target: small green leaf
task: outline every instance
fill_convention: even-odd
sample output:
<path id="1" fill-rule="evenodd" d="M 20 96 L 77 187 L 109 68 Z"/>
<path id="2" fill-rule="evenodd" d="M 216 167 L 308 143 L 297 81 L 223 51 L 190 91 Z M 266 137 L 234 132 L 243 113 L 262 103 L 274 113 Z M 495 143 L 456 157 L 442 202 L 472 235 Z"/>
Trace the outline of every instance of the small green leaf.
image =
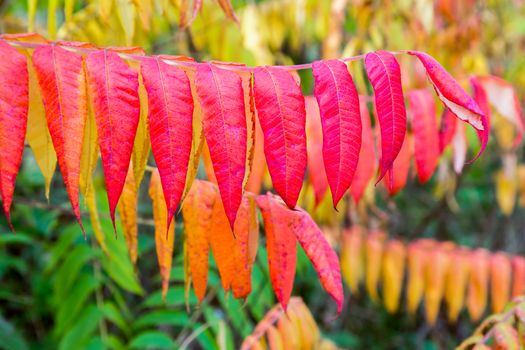
<path id="1" fill-rule="evenodd" d="M 157 331 L 149 331 L 140 334 L 131 340 L 128 348 L 137 349 L 168 349 L 174 347 L 174 343 L 171 338 L 164 333 Z"/>

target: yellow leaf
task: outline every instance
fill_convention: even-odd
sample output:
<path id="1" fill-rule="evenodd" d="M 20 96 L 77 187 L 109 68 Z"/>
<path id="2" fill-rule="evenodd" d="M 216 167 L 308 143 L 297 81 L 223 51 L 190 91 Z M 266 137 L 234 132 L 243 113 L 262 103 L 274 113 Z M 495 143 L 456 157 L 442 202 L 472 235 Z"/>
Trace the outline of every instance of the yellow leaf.
<path id="1" fill-rule="evenodd" d="M 490 271 L 492 310 L 493 313 L 497 313 L 502 312 L 510 297 L 512 273 L 510 260 L 506 254 L 499 252 L 492 255 L 490 261 Z"/>
<path id="2" fill-rule="evenodd" d="M 463 249 L 459 249 L 452 253 L 450 258 L 451 260 L 448 270 L 446 279 L 445 300 L 447 304 L 447 314 L 450 322 L 456 322 L 460 312 L 464 305 L 469 271 L 469 252 Z"/>
<path id="3" fill-rule="evenodd" d="M 444 248 L 442 243 L 428 252 L 429 256 L 425 268 L 425 306 L 426 320 L 429 325 L 434 325 L 438 315 L 441 302 L 445 288 L 445 279 L 448 266 L 448 252 Z"/>
<path id="4" fill-rule="evenodd" d="M 109 255 L 105 241 L 105 236 L 99 219 L 97 205 L 96 206 L 95 190 L 92 183 L 89 183 L 88 188 L 85 195 L 86 204 L 89 212 L 91 225 L 94 232 L 95 237 L 99 245 L 106 254 Z"/>
<path id="5" fill-rule="evenodd" d="M 132 157 L 133 169 L 135 182 L 137 189 L 139 188 L 146 168 L 150 150 L 150 141 L 148 125 L 148 106 L 147 93 L 143 83 L 142 75 L 139 72 L 139 90 L 138 88 L 140 103 L 140 118 L 134 142 Z"/>
<path id="6" fill-rule="evenodd" d="M 370 297 L 374 302 L 378 302 L 379 300 L 377 289 L 381 273 L 382 257 L 384 245 L 384 241 L 386 237 L 384 233 L 379 231 L 375 231 L 368 234 L 366 241 L 366 288 Z"/>
<path id="7" fill-rule="evenodd" d="M 136 266 L 137 256 L 137 241 L 138 237 L 137 214 L 137 187 L 132 169 L 132 165 L 130 165 L 126 178 L 122 193 L 119 201 L 117 207 L 122 226 L 124 236 L 132 263 Z"/>
<path id="8" fill-rule="evenodd" d="M 135 34 L 135 22 L 136 10 L 134 6 L 130 0 L 117 0 L 116 6 L 117 14 L 126 37 L 126 45 L 128 46 L 132 45 Z"/>
<path id="9" fill-rule="evenodd" d="M 134 3 L 137 8 L 140 20 L 141 20 L 142 27 L 145 31 L 149 31 L 151 28 L 151 24 L 150 26 L 152 16 L 153 8 L 153 4 L 152 0 L 133 0 Z"/>
<path id="10" fill-rule="evenodd" d="M 38 0 L 29 0 L 27 1 L 28 5 L 28 32 L 34 32 L 34 27 L 36 14 L 37 8 Z"/>
<path id="11" fill-rule="evenodd" d="M 406 254 L 404 245 L 401 241 L 392 240 L 386 244 L 383 260 L 383 295 L 385 307 L 389 313 L 394 313 L 398 310 L 404 275 L 405 259 Z"/>
<path id="12" fill-rule="evenodd" d="M 476 249 L 470 255 L 470 268 L 469 283 L 467 295 L 467 307 L 471 320 L 475 321 L 479 320 L 485 309 L 487 301 L 488 291 L 489 269 L 489 255 L 487 251 L 482 249 Z"/>
<path id="13" fill-rule="evenodd" d="M 93 173 L 96 167 L 99 152 L 96 124 L 92 106 L 91 100 L 88 95 L 88 112 L 86 122 L 84 128 L 84 132 L 81 158 L 79 184 L 80 192 L 84 197 L 87 202 L 88 191 L 90 191 L 92 187 L 92 181 Z"/>
<path id="14" fill-rule="evenodd" d="M 505 155 L 503 158 L 504 168 L 499 170 L 495 175 L 496 189 L 496 198 L 499 206 L 503 214 L 509 217 L 513 212 L 518 190 L 516 167 L 516 157 L 512 155 Z"/>
<path id="15" fill-rule="evenodd" d="M 149 190 L 149 194 L 152 201 L 154 223 L 155 225 L 155 239 L 157 256 L 162 283 L 162 296 L 165 300 L 169 285 L 169 279 L 171 271 L 173 250 L 175 237 L 175 218 L 170 224 L 168 229 L 167 224 L 167 210 L 161 184 L 160 177 L 158 170 L 155 169 L 152 173 Z"/>
<path id="16" fill-rule="evenodd" d="M 358 294 L 359 290 L 359 286 L 363 279 L 364 272 L 363 239 L 362 231 L 361 227 L 356 225 L 347 230 L 343 233 L 342 248 L 340 260 L 342 274 L 345 281 L 353 294 Z"/>
<path id="17" fill-rule="evenodd" d="M 415 241 L 408 246 L 408 271 L 407 294 L 407 309 L 411 316 L 415 314 L 423 296 L 424 288 L 424 272 L 427 254 L 425 248 L 425 244 L 420 241 Z"/>
<path id="18" fill-rule="evenodd" d="M 98 11 L 101 18 L 104 22 L 108 21 L 109 18 L 111 14 L 113 7 L 113 1 L 115 0 L 98 0 Z"/>
<path id="19" fill-rule="evenodd" d="M 58 9 L 58 0 L 49 0 L 48 5 L 47 27 L 49 39 L 53 39 L 52 40 L 56 39 L 57 24 L 56 23 L 56 13 Z"/>

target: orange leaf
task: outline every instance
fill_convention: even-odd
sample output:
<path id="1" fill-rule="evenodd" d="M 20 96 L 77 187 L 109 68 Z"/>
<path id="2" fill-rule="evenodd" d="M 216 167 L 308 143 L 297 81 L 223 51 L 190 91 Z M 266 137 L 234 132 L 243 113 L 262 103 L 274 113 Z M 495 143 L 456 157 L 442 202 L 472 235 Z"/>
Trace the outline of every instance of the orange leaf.
<path id="1" fill-rule="evenodd" d="M 512 259 L 513 281 L 512 288 L 512 298 L 523 295 L 525 292 L 525 258 L 518 256 L 514 256 Z"/>
<path id="2" fill-rule="evenodd" d="M 469 253 L 464 249 L 458 249 L 451 254 L 450 258 L 450 262 L 446 278 L 445 299 L 447 303 L 448 318 L 450 322 L 456 322 L 460 312 L 464 305 L 469 272 Z"/>
<path id="3" fill-rule="evenodd" d="M 152 174 L 149 190 L 149 194 L 152 201 L 153 211 L 153 215 L 155 226 L 155 239 L 157 256 L 162 283 L 162 296 L 164 300 L 168 290 L 172 263 L 172 259 L 175 235 L 175 220 L 171 221 L 169 228 L 167 228 L 168 212 L 166 206 L 161 183 L 159 172 L 155 169 Z"/>
<path id="4" fill-rule="evenodd" d="M 380 231 L 376 231 L 369 233 L 366 239 L 366 288 L 370 297 L 374 302 L 378 302 L 379 300 L 377 289 L 381 273 L 382 257 L 386 235 Z"/>
<path id="5" fill-rule="evenodd" d="M 134 265 L 136 265 L 137 257 L 137 239 L 138 235 L 137 216 L 137 188 L 134 176 L 133 167 L 130 163 L 130 167 L 125 182 L 121 197 L 117 206 L 122 226 L 123 233 L 131 260 Z"/>
<path id="6" fill-rule="evenodd" d="M 415 241 L 408 246 L 408 270 L 407 295 L 407 308 L 409 313 L 413 315 L 415 314 L 423 296 L 425 283 L 424 274 L 427 256 L 428 257 L 426 245 L 420 241 Z"/>
<path id="7" fill-rule="evenodd" d="M 488 291 L 489 269 L 489 255 L 487 251 L 482 249 L 477 249 L 472 252 L 470 256 L 470 266 L 469 285 L 467 295 L 467 307 L 471 320 L 475 321 L 479 320 L 485 309 L 487 301 Z"/>
<path id="8" fill-rule="evenodd" d="M 395 240 L 387 242 L 385 249 L 383 260 L 383 297 L 385 306 L 388 312 L 394 313 L 398 310 L 404 275 L 405 259 L 406 252 L 404 244 L 402 242 Z"/>
<path id="9" fill-rule="evenodd" d="M 182 211 L 184 222 L 185 237 L 187 248 L 189 270 L 193 283 L 196 296 L 201 302 L 204 297 L 206 290 L 208 270 L 209 233 L 212 227 L 212 223 L 211 219 L 213 206 L 216 199 L 216 188 L 212 183 L 199 180 L 195 180 L 182 206 Z"/>
<path id="10" fill-rule="evenodd" d="M 445 289 L 445 281 L 449 260 L 448 253 L 442 243 L 428 252 L 426 253 L 429 254 L 425 269 L 425 304 L 426 320 L 429 325 L 434 325 L 438 315 L 441 302 Z"/>
<path id="11" fill-rule="evenodd" d="M 490 261 L 490 272 L 492 304 L 492 313 L 498 313 L 502 311 L 509 300 L 511 284 L 511 262 L 506 254 L 499 252 L 492 255 Z"/>

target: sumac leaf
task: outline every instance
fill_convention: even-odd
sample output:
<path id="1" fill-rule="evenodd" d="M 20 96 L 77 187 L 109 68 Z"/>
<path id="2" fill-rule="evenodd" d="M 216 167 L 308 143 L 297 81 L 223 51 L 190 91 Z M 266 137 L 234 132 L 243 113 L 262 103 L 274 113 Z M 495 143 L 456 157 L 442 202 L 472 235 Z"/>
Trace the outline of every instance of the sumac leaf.
<path id="1" fill-rule="evenodd" d="M 361 120 L 358 94 L 346 64 L 340 60 L 325 60 L 313 62 L 312 67 L 315 84 L 314 92 L 319 106 L 323 131 L 323 156 L 325 169 L 332 194 L 334 208 L 339 201 L 350 186 L 357 166 L 361 145 Z"/>
<path id="2" fill-rule="evenodd" d="M 488 295 L 489 267 L 490 267 L 490 257 L 487 251 L 482 249 L 477 249 L 470 254 L 469 262 L 470 264 L 470 270 L 467 294 L 467 309 L 472 321 L 476 321 L 480 319 L 486 307 Z"/>
<path id="3" fill-rule="evenodd" d="M 401 76 L 399 64 L 393 55 L 385 51 L 375 51 L 367 54 L 365 58 L 365 67 L 374 91 L 374 96 L 375 106 L 381 130 L 381 154 L 379 182 L 387 172 L 392 170 L 393 164 L 401 148 L 406 130 L 406 112 L 401 82 Z"/>
<path id="4" fill-rule="evenodd" d="M 318 104 L 313 96 L 305 96 L 306 122 L 307 160 L 308 177 L 314 190 L 315 200 L 315 204 L 319 205 L 325 196 L 329 186 L 325 169 L 323 166 L 323 155 L 322 151 L 323 145 L 323 140 L 322 129 Z"/>
<path id="5" fill-rule="evenodd" d="M 390 172 L 385 175 L 385 185 L 391 197 L 392 196 L 396 195 L 399 191 L 405 187 L 409 175 L 410 169 L 410 165 L 412 156 L 413 148 L 413 138 L 411 134 L 407 133 L 401 149 L 398 155 L 393 164 L 393 168 Z"/>
<path id="6" fill-rule="evenodd" d="M 511 296 L 514 298 L 523 295 L 525 292 L 525 258 L 521 256 L 514 256 L 512 259 L 512 275 L 513 273 L 512 282 L 512 292 Z"/>
<path id="7" fill-rule="evenodd" d="M 432 176 L 437 165 L 439 157 L 439 138 L 436 120 L 436 108 L 434 98 L 428 90 L 413 90 L 408 95 L 410 110 L 411 124 L 414 137 L 414 150 L 416 170 L 421 183 L 427 182 Z"/>
<path id="8" fill-rule="evenodd" d="M 89 54 L 86 59 L 90 95 L 93 99 L 93 106 L 97 127 L 98 136 L 109 204 L 110 215 L 114 226 L 115 224 L 115 210 L 122 191 L 128 170 L 140 114 L 140 105 L 138 93 L 138 74 L 131 69 L 116 53 L 108 50 L 99 50 Z"/>
<path id="9" fill-rule="evenodd" d="M 456 131 L 457 123 L 457 117 L 449 109 L 445 109 L 441 117 L 440 127 L 438 132 L 439 138 L 439 147 L 440 155 L 444 151 L 447 146 L 451 143 Z"/>
<path id="10" fill-rule="evenodd" d="M 393 239 L 386 244 L 382 264 L 383 295 L 386 310 L 390 313 L 395 313 L 398 309 L 403 283 L 406 251 L 403 243 Z"/>
<path id="11" fill-rule="evenodd" d="M 56 153 L 59 165 L 73 210 L 83 232 L 84 230 L 81 221 L 79 205 L 79 188 L 80 166 L 84 130 L 87 114 L 86 79 L 83 64 L 83 57 L 59 46 L 51 45 L 38 47 L 33 54 L 33 63 L 36 71 L 44 102 L 47 122 L 50 133 Z"/>
<path id="12" fill-rule="evenodd" d="M 384 248 L 385 235 L 384 232 L 379 231 L 375 231 L 369 233 L 366 239 L 365 246 L 365 262 L 366 260 L 365 283 L 366 289 L 370 297 L 374 302 L 378 302 L 379 300 L 378 290 L 377 290 L 381 275 L 382 260 Z"/>
<path id="13" fill-rule="evenodd" d="M 445 300 L 447 304 L 447 310 L 448 320 L 455 323 L 456 322 L 461 311 L 464 306 L 469 273 L 469 255 L 467 251 L 463 249 L 458 249 L 450 253 L 450 262 L 446 278 Z"/>
<path id="14" fill-rule="evenodd" d="M 230 70 L 220 68 L 210 63 L 203 63 L 198 66 L 195 78 L 195 83 L 203 114 L 203 128 L 207 144 L 209 148 L 214 170 L 224 207 L 231 229 L 233 230 L 236 215 L 242 199 L 243 183 L 246 169 L 247 137 L 247 131 L 242 81 L 239 75 Z"/>
<path id="15" fill-rule="evenodd" d="M 26 57 L 8 44 L 0 39 L 0 54 L 2 58 L 0 62 L 0 194 L 2 199 L 4 212 L 9 226 L 14 231 L 10 217 L 10 209 L 12 201 L 16 179 L 20 166 L 23 154 L 28 115 L 29 95 L 29 80 L 27 62 Z"/>
<path id="16" fill-rule="evenodd" d="M 134 176 L 133 167 L 131 163 L 126 179 L 120 199 L 117 208 L 121 222 L 123 234 L 131 261 L 135 266 L 138 256 L 138 242 L 137 209 L 138 200 L 137 187 Z"/>
<path id="17" fill-rule="evenodd" d="M 304 99 L 299 85 L 291 74 L 282 68 L 274 67 L 257 67 L 254 72 L 254 91 L 256 107 L 259 119 L 264 135 L 264 151 L 274 188 L 290 208 L 294 208 L 300 192 L 307 163 L 305 125 L 305 106 Z"/>
<path id="18" fill-rule="evenodd" d="M 148 97 L 148 121 L 153 154 L 160 176 L 168 214 L 167 220 L 171 223 L 184 190 L 192 142 L 192 124 L 194 108 L 190 85 L 187 75 L 183 70 L 165 63 L 158 56 L 142 61 L 141 70 Z"/>
<path id="19" fill-rule="evenodd" d="M 498 313 L 502 312 L 510 297 L 511 288 L 512 270 L 510 259 L 503 253 L 499 252 L 492 255 L 490 261 L 490 275 L 492 310 L 493 313 Z"/>
<path id="20" fill-rule="evenodd" d="M 485 149 L 488 139 L 488 125 L 486 117 L 476 102 L 470 97 L 453 77 L 432 57 L 426 53 L 415 51 L 408 51 L 409 54 L 417 57 L 426 69 L 427 75 L 435 90 L 438 96 L 445 106 L 451 110 L 458 118 L 470 124 L 477 130 L 482 131 L 481 138 L 481 148 L 474 160 L 478 158 Z"/>

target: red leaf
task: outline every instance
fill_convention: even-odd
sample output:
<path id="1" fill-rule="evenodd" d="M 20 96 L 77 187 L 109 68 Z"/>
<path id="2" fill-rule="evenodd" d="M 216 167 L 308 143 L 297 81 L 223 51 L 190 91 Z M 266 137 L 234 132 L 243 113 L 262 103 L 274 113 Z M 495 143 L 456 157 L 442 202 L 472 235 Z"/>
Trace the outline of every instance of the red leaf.
<path id="1" fill-rule="evenodd" d="M 440 153 L 443 153 L 444 149 L 450 144 L 453 138 L 456 131 L 457 118 L 449 109 L 445 109 L 443 113 L 441 118 L 441 122 L 439 132 L 439 149 Z"/>
<path id="2" fill-rule="evenodd" d="M 309 258 L 318 274 L 323 287 L 332 297 L 336 301 L 338 309 L 338 313 L 341 313 L 344 300 L 343 289 L 340 268 L 337 254 L 336 254 L 317 225 L 308 213 L 302 209 L 298 209 L 290 214 L 295 216 L 294 231 L 297 239 L 303 248 L 306 254 Z"/>
<path id="3" fill-rule="evenodd" d="M 361 138 L 362 142 L 359 155 L 359 159 L 350 190 L 351 195 L 356 203 L 359 202 L 367 186 L 374 175 L 376 163 L 375 162 L 376 157 L 374 139 L 370 121 L 370 116 L 366 101 L 364 98 L 360 102 L 360 110 L 362 129 L 362 136 Z"/>
<path id="4" fill-rule="evenodd" d="M 525 292 L 525 258 L 521 256 L 514 256 L 511 261 L 512 265 L 512 272 L 513 276 L 512 281 L 512 292 L 511 297 L 513 298 L 517 297 L 521 295 Z"/>
<path id="5" fill-rule="evenodd" d="M 402 147 L 397 157 L 394 162 L 392 171 L 385 175 L 385 185 L 390 195 L 393 196 L 398 193 L 401 189 L 405 187 L 409 173 L 411 156 L 412 156 L 413 144 L 412 136 L 407 133 L 404 140 Z"/>
<path id="6" fill-rule="evenodd" d="M 428 90 L 414 90 L 409 93 L 409 102 L 411 117 L 411 123 L 414 136 L 414 150 L 417 174 L 421 183 L 427 182 L 432 176 L 437 164 L 439 156 L 439 138 L 436 120 L 436 108 L 434 98 Z"/>
<path id="7" fill-rule="evenodd" d="M 315 61 L 312 66 L 315 83 L 314 92 L 319 105 L 323 130 L 323 155 L 326 172 L 332 194 L 334 208 L 339 201 L 350 186 L 357 166 L 361 143 L 361 120 L 358 94 L 351 76 L 345 63 L 339 60 Z"/>
<path id="8" fill-rule="evenodd" d="M 497 112 L 516 126 L 517 130 L 516 137 L 514 141 L 514 147 L 521 143 L 525 130 L 524 120 L 519 98 L 512 84 L 496 76 L 483 76 L 474 78 L 471 81 L 477 82 L 479 87 L 485 92 L 486 98 L 490 104 L 494 107 Z M 485 113 L 485 108 L 490 111 L 489 107 L 481 106 Z"/>
<path id="9" fill-rule="evenodd" d="M 324 167 L 322 166 L 323 162 L 323 156 L 322 151 L 323 139 L 319 108 L 314 96 L 305 96 L 306 122 L 307 158 L 308 176 L 313 187 L 315 196 L 315 202 L 317 206 L 323 199 L 326 194 L 329 185 Z"/>
<path id="10" fill-rule="evenodd" d="M 188 78 L 183 70 L 165 63 L 157 57 L 144 60 L 141 65 L 141 70 L 148 97 L 148 120 L 153 154 L 159 171 L 168 214 L 167 221 L 171 222 L 184 190 L 192 141 L 193 102 L 190 84 Z"/>
<path id="11" fill-rule="evenodd" d="M 2 58 L 0 61 L 0 193 L 3 203 L 3 207 L 9 227 L 14 232 L 10 217 L 10 209 L 12 201 L 16 179 L 22 159 L 27 123 L 29 96 L 29 78 L 26 57 L 10 45 L 0 39 L 0 55 Z"/>
<path id="12" fill-rule="evenodd" d="M 487 133 L 491 134 L 490 133 L 491 125 L 490 118 L 491 120 L 491 111 L 488 98 L 487 93 L 476 77 L 471 77 L 470 81 L 473 93 L 473 97 L 476 102 L 485 115 L 487 119 Z M 476 130 L 478 134 L 478 137 L 481 141 L 483 136 L 483 131 Z M 517 137 L 520 135 L 516 135 Z"/>
<path id="13" fill-rule="evenodd" d="M 274 188 L 290 208 L 294 208 L 301 189 L 307 161 L 305 127 L 305 108 L 304 99 L 299 85 L 288 71 L 277 67 L 257 67 L 254 72 L 254 90 L 257 113 L 264 133 L 264 149 L 269 171 L 271 176 Z"/>
<path id="14" fill-rule="evenodd" d="M 452 111 L 457 117 L 473 126 L 476 129 L 482 131 L 481 147 L 479 153 L 472 161 L 476 160 L 481 154 L 485 148 L 488 140 L 488 129 L 487 118 L 478 105 L 464 90 L 452 76 L 432 57 L 426 53 L 415 51 L 408 51 L 409 54 L 417 57 L 421 62 L 425 68 L 428 76 L 436 92 L 444 105 Z"/>
<path id="15" fill-rule="evenodd" d="M 242 81 L 239 75 L 229 70 L 219 68 L 209 63 L 198 65 L 195 82 L 203 114 L 203 126 L 205 138 L 209 148 L 214 170 L 225 211 L 229 221 L 230 227 L 233 231 L 236 215 L 242 199 L 243 183 L 246 168 L 247 138 L 247 131 Z"/>
<path id="16" fill-rule="evenodd" d="M 140 105 L 138 93 L 138 74 L 134 71 L 121 59 L 117 53 L 107 50 L 100 50 L 91 53 L 87 56 L 86 63 L 90 93 L 93 98 L 93 107 L 96 121 L 103 168 L 104 172 L 111 219 L 115 229 L 115 209 L 123 188 L 131 156 L 136 131 L 140 114 Z"/>
<path id="17" fill-rule="evenodd" d="M 283 205 L 279 203 L 278 199 L 271 194 L 257 196 L 257 203 L 262 213 L 265 229 L 269 268 L 272 286 L 279 302 L 285 311 L 293 288 L 296 265 L 296 238 L 293 231 L 293 223 L 290 218 L 291 211 Z"/>
<path id="18" fill-rule="evenodd" d="M 387 172 L 392 170 L 393 163 L 401 149 L 406 129 L 406 113 L 401 82 L 401 76 L 399 64 L 393 55 L 385 51 L 377 51 L 366 54 L 365 63 L 366 70 L 374 91 L 375 106 L 381 129 L 381 146 L 380 175 L 377 183 L 381 180 Z"/>
<path id="19" fill-rule="evenodd" d="M 79 224 L 84 232 L 79 209 L 79 190 L 80 162 L 82 150 L 84 127 L 87 116 L 87 104 L 85 72 L 83 66 L 83 57 L 56 45 L 47 45 L 36 48 L 32 57 L 44 101 L 47 123 L 56 153 L 59 165 L 73 210 Z M 124 179 L 127 172 L 126 164 Z"/>

